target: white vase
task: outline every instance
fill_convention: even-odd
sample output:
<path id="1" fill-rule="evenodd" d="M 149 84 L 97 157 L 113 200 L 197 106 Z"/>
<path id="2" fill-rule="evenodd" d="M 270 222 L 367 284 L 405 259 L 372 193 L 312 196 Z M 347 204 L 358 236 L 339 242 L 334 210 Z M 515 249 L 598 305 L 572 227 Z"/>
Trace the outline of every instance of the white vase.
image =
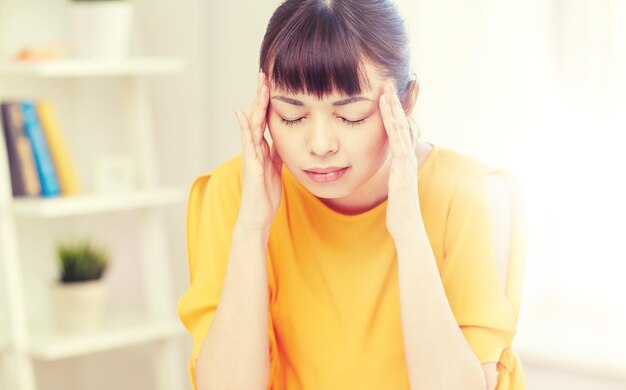
<path id="1" fill-rule="evenodd" d="M 106 302 L 106 285 L 102 279 L 93 281 L 70 283 L 57 283 L 53 285 L 51 290 L 54 316 L 56 327 L 59 332 L 66 333 L 81 333 L 94 331 L 101 328 L 104 322 Z"/>
<path id="2" fill-rule="evenodd" d="M 134 10 L 132 0 L 124 1 L 90 1 L 86 2 L 76 1 L 70 1 L 69 8 L 71 42 L 73 56 L 80 58 L 99 59 L 122 59 L 129 55 Z"/>

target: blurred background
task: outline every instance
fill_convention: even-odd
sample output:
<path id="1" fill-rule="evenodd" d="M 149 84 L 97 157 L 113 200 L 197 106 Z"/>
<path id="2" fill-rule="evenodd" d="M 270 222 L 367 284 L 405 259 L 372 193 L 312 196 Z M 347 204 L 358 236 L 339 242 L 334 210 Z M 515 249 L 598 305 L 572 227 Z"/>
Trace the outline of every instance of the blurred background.
<path id="1" fill-rule="evenodd" d="M 99 211 L 87 216 L 77 213 L 40 221 L 40 206 L 12 201 L 6 156 L 0 153 L 2 201 L 0 255 L 0 387 L 10 389 L 187 389 L 186 360 L 192 344 L 175 318 L 174 303 L 188 285 L 185 239 L 185 197 L 194 178 L 240 151 L 239 130 L 232 110 L 249 107 L 255 95 L 259 48 L 268 20 L 279 1 L 128 0 L 133 9 L 128 51 L 115 65 L 100 59 L 64 64 L 58 69 L 28 67 L 45 55 L 60 60 L 77 57 L 75 2 L 68 0 L 0 0 L 0 99 L 51 99 L 86 194 L 93 193 L 100 186 L 93 160 L 101 151 L 130 156 L 115 137 L 122 137 L 139 156 L 130 158 L 135 165 L 134 189 L 177 188 L 177 195 L 161 195 L 130 201 L 110 215 Z M 529 247 L 515 349 L 524 365 L 529 389 L 626 389 L 626 302 L 626 255 L 620 246 L 626 234 L 626 131 L 626 2 L 619 0 L 480 0 L 469 2 L 458 0 L 399 0 L 412 40 L 414 67 L 421 85 L 416 117 L 424 140 L 468 154 L 489 164 L 509 169 L 521 183 L 529 221 Z M 133 332 L 123 327 L 95 339 L 64 337 L 36 348 L 30 331 L 50 317 L 46 286 L 56 277 L 50 238 L 87 231 L 109 246 L 113 259 L 107 278 L 108 310 L 134 311 L 147 306 L 169 318 L 165 326 L 138 328 L 145 342 L 133 342 Z M 134 239 L 135 228 L 162 238 L 158 252 Z M 158 212 L 145 212 L 127 204 L 159 202 Z M 125 130 L 134 125 L 148 131 L 129 138 Z M 16 332 L 16 313 L 30 325 Z M 164 259 L 168 268 L 153 267 L 151 259 Z M 162 302 L 151 298 L 153 290 L 162 292 Z M 143 62 L 128 65 L 127 58 L 144 58 Z M 136 260 L 141 249 L 148 259 Z M 159 290 L 162 279 L 171 285 Z M 33 372 L 36 386 L 28 381 Z"/>

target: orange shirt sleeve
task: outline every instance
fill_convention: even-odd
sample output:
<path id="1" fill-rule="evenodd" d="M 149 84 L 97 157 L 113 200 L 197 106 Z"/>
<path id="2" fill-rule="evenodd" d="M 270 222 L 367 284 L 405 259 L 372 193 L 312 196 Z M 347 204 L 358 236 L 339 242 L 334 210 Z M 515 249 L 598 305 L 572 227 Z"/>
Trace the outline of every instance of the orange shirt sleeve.
<path id="1" fill-rule="evenodd" d="M 195 390 L 197 386 L 195 382 L 195 365 L 204 339 L 215 314 L 222 288 L 229 255 L 232 232 L 238 213 L 240 196 L 234 180 L 225 180 L 224 175 L 207 173 L 198 177 L 193 184 L 190 191 L 187 208 L 187 245 L 190 286 L 179 299 L 177 308 L 179 316 L 194 341 L 193 350 L 189 360 L 189 370 L 190 380 Z"/>
<path id="2" fill-rule="evenodd" d="M 441 271 L 442 281 L 452 310 L 464 336 L 481 363 L 497 362 L 499 374 L 499 390 L 524 389 L 522 369 L 517 358 L 511 351 L 510 347 L 516 330 L 523 266 L 526 253 L 526 224 L 522 198 L 517 182 L 508 172 L 499 170 L 507 180 L 512 190 L 513 197 L 511 239 L 506 288 L 502 287 L 498 274 L 494 253 L 491 222 L 483 184 L 484 172 L 469 175 L 461 180 L 454 193 L 448 215 L 444 240 L 444 258 Z M 505 377 L 509 377 L 505 385 Z"/>

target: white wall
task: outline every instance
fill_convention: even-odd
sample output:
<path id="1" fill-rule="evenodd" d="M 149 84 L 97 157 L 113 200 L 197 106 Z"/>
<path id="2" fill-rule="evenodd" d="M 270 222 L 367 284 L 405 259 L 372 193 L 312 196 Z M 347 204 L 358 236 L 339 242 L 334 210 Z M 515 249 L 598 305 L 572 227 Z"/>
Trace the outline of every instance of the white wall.
<path id="1" fill-rule="evenodd" d="M 204 103 L 207 114 L 207 124 L 203 132 L 208 152 L 203 154 L 204 167 L 212 167 L 240 151 L 240 131 L 233 111 L 238 108 L 248 110 L 255 96 L 260 46 L 267 23 L 275 7 L 279 2 L 275 0 L 269 1 L 236 0 L 215 2 L 212 3 L 203 22 L 205 67 L 206 77 L 207 99 Z"/>
<path id="2" fill-rule="evenodd" d="M 529 221 L 529 248 L 516 348 L 528 368 L 530 388 L 555 388 L 554 382 L 571 383 L 574 379 L 587 378 L 579 388 L 626 388 L 626 366 L 620 352 L 626 347 L 626 307 L 621 299 L 626 293 L 623 281 L 625 257 L 621 248 L 626 212 L 623 202 L 626 192 L 623 177 L 626 116 L 623 109 L 625 101 L 626 36 L 624 29 L 626 15 L 624 1 L 560 0 L 543 1 L 483 0 L 469 3 L 461 0 L 403 1 L 414 39 L 416 69 L 423 89 L 417 111 L 426 138 L 475 156 L 486 162 L 507 168 L 517 176 L 524 191 Z"/>

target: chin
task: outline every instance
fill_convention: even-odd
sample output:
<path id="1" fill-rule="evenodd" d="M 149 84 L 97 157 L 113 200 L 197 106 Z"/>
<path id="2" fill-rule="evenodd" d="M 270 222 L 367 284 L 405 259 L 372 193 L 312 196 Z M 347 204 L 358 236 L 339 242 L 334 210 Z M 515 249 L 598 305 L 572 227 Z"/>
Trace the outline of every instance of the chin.
<path id="1" fill-rule="evenodd" d="M 340 190 L 342 191 L 330 189 L 322 190 L 318 190 L 316 191 L 308 187 L 307 188 L 312 194 L 319 198 L 326 199 L 336 199 L 343 198 L 349 195 L 351 193 L 343 190 Z"/>
<path id="2" fill-rule="evenodd" d="M 336 199 L 345 197 L 349 195 L 353 192 L 346 185 L 346 183 L 324 184 L 315 183 L 310 181 L 307 177 L 302 177 L 304 178 L 298 179 L 300 182 L 310 193 L 319 198 L 328 199 Z"/>

